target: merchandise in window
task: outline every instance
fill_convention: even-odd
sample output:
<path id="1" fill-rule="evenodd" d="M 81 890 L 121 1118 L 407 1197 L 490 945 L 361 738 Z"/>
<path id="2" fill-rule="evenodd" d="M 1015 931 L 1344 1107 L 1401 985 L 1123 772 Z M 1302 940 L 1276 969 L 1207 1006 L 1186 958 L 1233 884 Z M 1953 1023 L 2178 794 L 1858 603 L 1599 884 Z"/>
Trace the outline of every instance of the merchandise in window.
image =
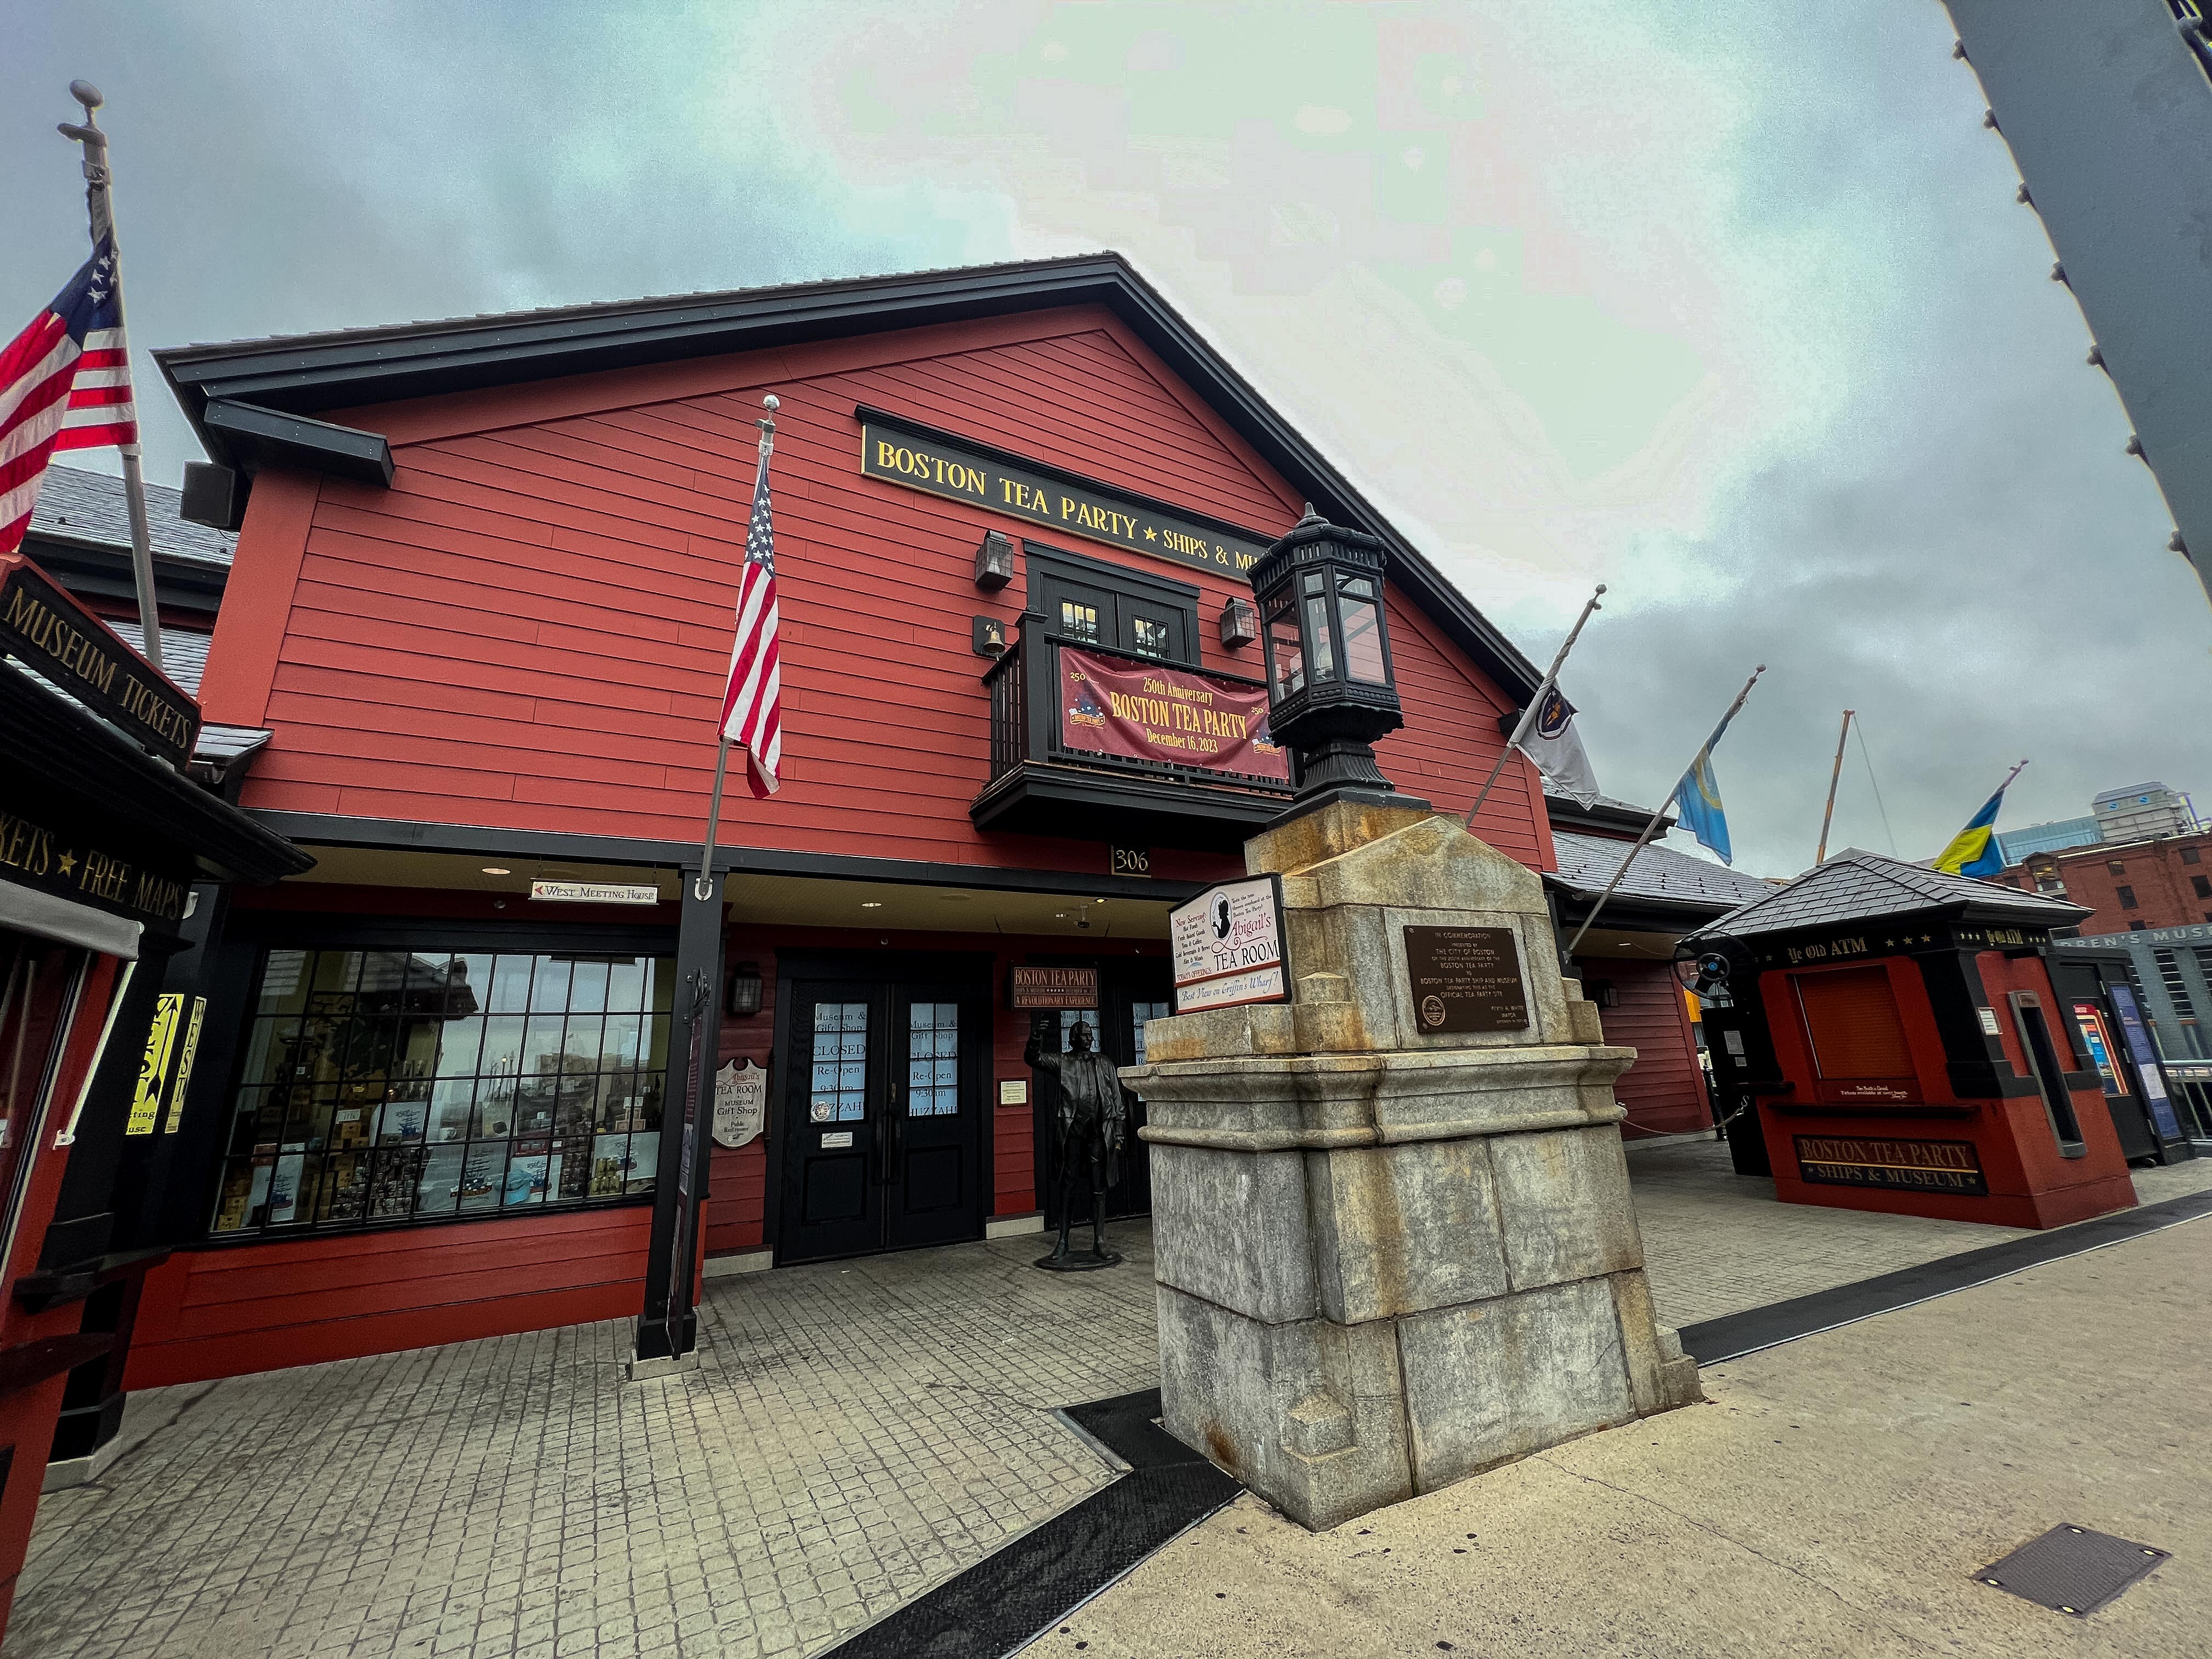
<path id="1" fill-rule="evenodd" d="M 273 949 L 267 952 L 238 1085 L 234 1125 L 210 1231 L 216 1236 L 273 1233 L 493 1213 L 524 1206 L 599 1202 L 650 1192 L 654 1186 L 674 975 L 673 958 L 440 951 Z"/>

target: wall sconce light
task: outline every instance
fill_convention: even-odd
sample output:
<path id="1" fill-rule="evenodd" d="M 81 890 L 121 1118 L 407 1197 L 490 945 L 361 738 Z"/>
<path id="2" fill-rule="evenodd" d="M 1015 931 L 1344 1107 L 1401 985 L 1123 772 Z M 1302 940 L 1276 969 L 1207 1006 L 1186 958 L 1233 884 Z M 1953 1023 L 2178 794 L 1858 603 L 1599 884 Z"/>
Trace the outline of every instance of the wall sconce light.
<path id="1" fill-rule="evenodd" d="M 732 1016 L 740 1017 L 757 1014 L 763 1004 L 763 981 L 757 963 L 747 962 L 737 964 L 731 971 L 727 984 L 726 1012 Z"/>
<path id="2" fill-rule="evenodd" d="M 1258 637 L 1257 611 L 1253 601 L 1245 598 L 1233 596 L 1224 602 L 1219 617 L 1220 639 L 1225 647 L 1237 647 L 1255 642 Z"/>
<path id="3" fill-rule="evenodd" d="M 1004 653 L 1008 647 L 1005 623 L 999 618 L 985 616 L 975 616 L 971 620 L 971 647 L 976 654 L 994 658 Z"/>
<path id="4" fill-rule="evenodd" d="M 974 585 L 987 593 L 1005 587 L 1012 578 L 1014 551 L 1012 543 L 1006 536 L 996 532 L 988 532 L 976 551 Z"/>

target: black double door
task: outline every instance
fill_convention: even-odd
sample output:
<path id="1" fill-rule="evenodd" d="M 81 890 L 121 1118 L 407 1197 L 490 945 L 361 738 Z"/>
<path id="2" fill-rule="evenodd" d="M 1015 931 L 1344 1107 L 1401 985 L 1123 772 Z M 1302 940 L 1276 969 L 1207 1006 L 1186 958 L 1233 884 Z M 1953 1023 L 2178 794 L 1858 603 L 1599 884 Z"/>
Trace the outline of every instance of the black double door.
<path id="1" fill-rule="evenodd" d="M 985 984 L 921 972 L 894 977 L 796 978 L 787 983 L 788 1018 L 777 1256 L 782 1264 L 980 1237 L 987 1197 L 983 1164 L 983 1085 L 990 1046 L 989 1002 Z"/>
<path id="2" fill-rule="evenodd" d="M 1147 1021 L 1172 1012 L 1170 977 L 1164 965 L 1111 963 L 1103 971 L 1099 1008 L 1090 1010 L 1063 1010 L 1032 1014 L 1032 1033 L 1043 1048 L 1065 1053 L 1072 1028 L 1079 1020 L 1092 1027 L 1095 1045 L 1121 1066 L 1141 1065 L 1146 1059 L 1144 1033 Z M 1128 1124 L 1117 1179 L 1106 1192 L 1109 1218 L 1147 1215 L 1151 1210 L 1148 1149 L 1136 1133 L 1145 1121 L 1145 1105 L 1134 1094 L 1123 1091 Z M 1051 1075 L 1041 1068 L 1032 1073 L 1041 1208 L 1048 1231 L 1059 1226 L 1060 1172 L 1055 1165 L 1058 1092 Z M 1075 1219 L 1079 1225 L 1090 1218 L 1087 1188 L 1077 1195 Z"/>

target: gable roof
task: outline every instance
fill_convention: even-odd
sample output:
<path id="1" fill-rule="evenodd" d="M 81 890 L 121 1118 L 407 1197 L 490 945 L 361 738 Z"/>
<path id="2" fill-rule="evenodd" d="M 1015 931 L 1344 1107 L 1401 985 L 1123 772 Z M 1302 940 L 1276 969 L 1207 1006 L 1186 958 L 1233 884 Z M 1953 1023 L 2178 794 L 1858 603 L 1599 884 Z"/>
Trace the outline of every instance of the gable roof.
<path id="1" fill-rule="evenodd" d="M 1847 850 L 1702 928 L 1699 933 L 1741 939 L 1926 912 L 1972 909 L 1978 916 L 2020 921 L 2039 927 L 2069 927 L 2092 912 L 2081 906 L 1854 848 Z"/>
<path id="2" fill-rule="evenodd" d="M 1655 842 L 1638 852 L 1613 894 L 1616 898 L 1642 901 L 1698 911 L 1707 919 L 1740 909 L 1776 891 L 1761 879 Z M 1580 897 L 1595 898 L 1613 878 L 1633 846 L 1632 841 L 1554 828 L 1552 834 L 1559 869 L 1544 879 Z"/>
<path id="3" fill-rule="evenodd" d="M 235 448 L 228 429 L 240 410 L 259 420 L 270 410 L 294 416 L 501 385 L 1072 306 L 1099 305 L 1116 316 L 1294 489 L 1333 521 L 1378 536 L 1386 544 L 1394 580 L 1501 689 L 1519 702 L 1533 696 L 1542 677 L 1522 654 L 1118 253 L 1101 254 L 563 307 L 156 350 L 154 356 L 211 457 L 236 465 L 255 452 Z"/>

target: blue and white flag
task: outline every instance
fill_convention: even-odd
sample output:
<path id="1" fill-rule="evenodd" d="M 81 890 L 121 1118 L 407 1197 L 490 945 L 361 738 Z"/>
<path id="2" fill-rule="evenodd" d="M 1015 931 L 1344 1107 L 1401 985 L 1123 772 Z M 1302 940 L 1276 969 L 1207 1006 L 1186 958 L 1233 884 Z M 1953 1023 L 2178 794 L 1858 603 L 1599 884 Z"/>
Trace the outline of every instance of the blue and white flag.
<path id="1" fill-rule="evenodd" d="M 1720 737 L 1718 732 L 1699 752 L 1673 799 L 1680 825 L 1692 833 L 1698 842 L 1716 854 L 1724 864 L 1732 864 L 1731 844 L 1722 798 L 1711 762 L 1711 748 Z"/>
<path id="2" fill-rule="evenodd" d="M 1680 827 L 1689 830 L 1701 844 L 1717 855 L 1723 863 L 1732 865 L 1732 849 L 1720 790 L 1712 764 L 1712 754 L 1765 669 L 1763 663 L 1757 668 L 1705 742 L 1679 782 L 1672 799 Z"/>

